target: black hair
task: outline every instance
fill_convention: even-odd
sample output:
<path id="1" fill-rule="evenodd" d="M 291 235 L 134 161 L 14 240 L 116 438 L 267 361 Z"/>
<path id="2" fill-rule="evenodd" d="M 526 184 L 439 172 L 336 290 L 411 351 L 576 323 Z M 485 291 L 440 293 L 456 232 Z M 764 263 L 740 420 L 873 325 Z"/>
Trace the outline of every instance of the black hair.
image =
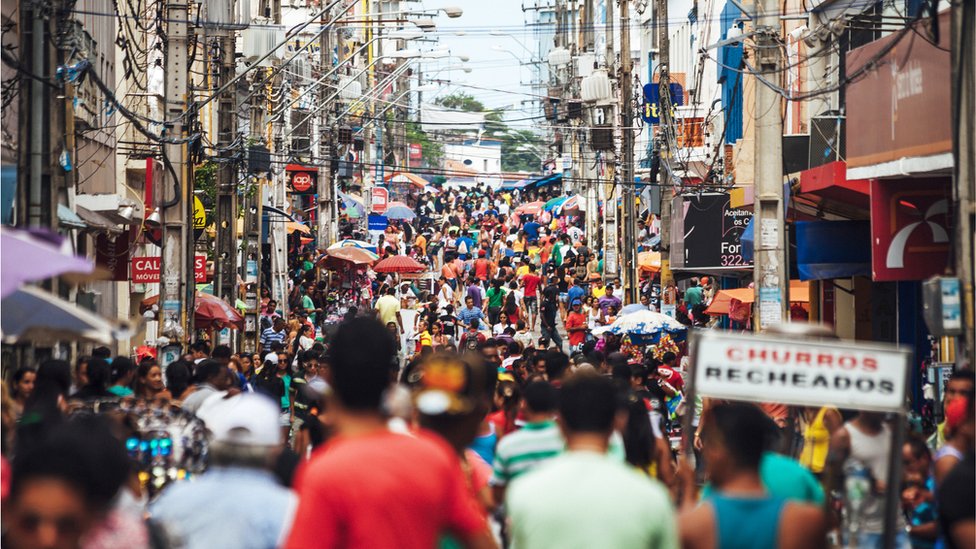
<path id="1" fill-rule="evenodd" d="M 967 369 L 960 369 L 954 371 L 950 376 L 947 382 L 958 381 L 968 381 L 972 385 L 976 385 L 976 374 L 973 370 Z"/>
<path id="2" fill-rule="evenodd" d="M 106 360 L 110 358 L 112 353 L 108 347 L 104 346 L 94 348 L 92 352 L 92 357 L 98 359 L 104 359 Z"/>
<path id="3" fill-rule="evenodd" d="M 197 366 L 195 374 L 193 378 L 194 383 L 206 383 L 216 378 L 221 375 L 226 367 L 224 364 L 211 359 L 201 361 Z"/>
<path id="4" fill-rule="evenodd" d="M 390 374 L 394 366 L 396 347 L 388 329 L 377 320 L 363 317 L 358 317 L 342 323 L 335 333 L 330 350 L 330 363 L 333 380 L 332 387 L 336 395 L 345 407 L 353 410 L 370 411 L 379 411 L 384 392 L 388 389 L 390 382 Z"/>
<path id="5" fill-rule="evenodd" d="M 555 412 L 558 406 L 557 399 L 557 391 L 551 384 L 545 381 L 534 381 L 525 386 L 523 392 L 523 397 L 528 409 L 535 413 L 540 413 Z"/>
<path id="6" fill-rule="evenodd" d="M 232 357 L 232 352 L 229 346 L 221 344 L 216 346 L 213 350 L 211 354 L 211 358 L 221 360 L 228 360 Z"/>
<path id="7" fill-rule="evenodd" d="M 927 456 L 931 460 L 932 456 L 931 452 L 925 440 L 918 436 L 910 435 L 905 440 L 905 444 L 910 447 L 913 457 L 917 459 L 923 456 Z"/>
<path id="8" fill-rule="evenodd" d="M 569 368 L 569 359 L 566 354 L 559 351 L 551 351 L 545 354 L 545 369 L 547 377 L 550 381 L 562 378 L 565 373 Z"/>
<path id="9" fill-rule="evenodd" d="M 500 346 L 499 341 L 494 338 L 488 338 L 478 346 L 479 351 L 488 348 L 496 348 Z"/>
<path id="10" fill-rule="evenodd" d="M 645 401 L 632 393 L 627 398 L 627 403 L 626 407 L 628 414 L 627 422 L 622 433 L 626 458 L 628 463 L 642 470 L 646 469 L 654 460 L 655 437 Z"/>
<path id="11" fill-rule="evenodd" d="M 775 430 L 775 425 L 769 417 L 753 404 L 734 402 L 717 404 L 709 410 L 705 428 L 708 434 L 717 434 L 723 446 L 728 450 L 729 456 L 739 468 L 758 471 L 762 455 Z"/>
<path id="12" fill-rule="evenodd" d="M 210 355 L 211 349 L 209 343 L 203 340 L 197 340 L 191 344 L 190 349 L 193 352 L 199 352 L 205 355 Z"/>
<path id="13" fill-rule="evenodd" d="M 121 356 L 113 358 L 111 365 L 111 382 L 114 384 L 133 372 L 136 368 L 135 363 L 127 357 Z"/>
<path id="14" fill-rule="evenodd" d="M 559 410 L 565 427 L 568 431 L 584 433 L 604 433 L 609 434 L 613 427 L 614 418 L 617 410 L 617 392 L 612 381 L 605 377 L 593 374 L 584 374 L 571 377 L 561 387 L 559 397 Z"/>
<path id="15" fill-rule="evenodd" d="M 677 357 L 675 353 L 669 351 L 669 352 L 664 353 L 661 360 L 661 364 L 671 364 Z"/>
<path id="16" fill-rule="evenodd" d="M 88 382 L 87 386 L 92 388 L 99 393 L 104 393 L 111 382 L 112 374 L 112 368 L 106 360 L 99 358 L 93 358 L 89 363 L 87 372 Z"/>
<path id="17" fill-rule="evenodd" d="M 113 435 L 107 419 L 99 416 L 79 416 L 54 428 L 48 433 L 27 445 L 18 445 L 18 451 L 12 465 L 12 476 L 9 497 L 15 502 L 30 481 L 38 479 L 58 479 L 72 486 L 85 501 L 87 505 L 98 511 L 106 511 L 131 472 L 129 460 L 122 443 Z"/>

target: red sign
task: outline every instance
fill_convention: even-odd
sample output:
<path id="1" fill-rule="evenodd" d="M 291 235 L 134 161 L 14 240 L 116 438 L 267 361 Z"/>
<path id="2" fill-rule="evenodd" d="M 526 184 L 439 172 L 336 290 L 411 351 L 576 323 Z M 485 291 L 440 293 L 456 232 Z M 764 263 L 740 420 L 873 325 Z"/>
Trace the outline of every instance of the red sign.
<path id="1" fill-rule="evenodd" d="M 418 143 L 409 143 L 409 160 L 418 160 L 422 159 L 422 145 Z"/>
<path id="2" fill-rule="evenodd" d="M 157 256 L 151 256 L 147 257 L 133 257 L 131 264 L 131 277 L 133 283 L 159 283 L 161 280 L 160 274 L 161 258 Z M 196 283 L 206 282 L 206 256 L 195 256 L 194 267 L 194 279 Z"/>
<path id="3" fill-rule="evenodd" d="M 371 205 L 373 213 L 384 213 L 387 209 L 389 201 L 389 193 L 387 189 L 382 187 L 373 187 L 371 190 Z"/>
<path id="4" fill-rule="evenodd" d="M 877 281 L 895 281 L 920 280 L 944 272 L 948 259 L 950 234 L 949 199 L 950 193 L 948 177 L 928 179 L 892 180 L 871 180 L 871 207 L 872 263 L 873 279 Z"/>
<path id="5" fill-rule="evenodd" d="M 305 193 L 314 192 L 313 188 L 315 184 L 315 174 L 311 172 L 298 171 L 300 172 L 292 172 L 291 177 L 291 186 L 294 192 L 299 193 Z"/>

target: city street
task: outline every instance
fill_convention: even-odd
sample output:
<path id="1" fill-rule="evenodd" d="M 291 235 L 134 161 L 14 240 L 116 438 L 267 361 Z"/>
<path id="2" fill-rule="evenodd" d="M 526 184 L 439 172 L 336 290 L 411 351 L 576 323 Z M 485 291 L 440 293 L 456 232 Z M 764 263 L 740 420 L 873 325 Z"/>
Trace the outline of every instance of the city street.
<path id="1" fill-rule="evenodd" d="M 133 0 L 4 0 L 0 103 L 0 545 L 14 549 L 614 548 L 757 549 L 976 549 L 976 316 L 974 310 L 976 199 L 976 3 L 956 0 L 323 0 Z"/>

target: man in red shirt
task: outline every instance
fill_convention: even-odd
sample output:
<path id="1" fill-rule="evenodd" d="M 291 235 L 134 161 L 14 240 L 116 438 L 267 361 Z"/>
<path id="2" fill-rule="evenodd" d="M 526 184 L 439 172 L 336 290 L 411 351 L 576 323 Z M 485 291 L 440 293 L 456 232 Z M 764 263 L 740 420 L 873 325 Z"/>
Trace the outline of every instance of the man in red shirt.
<path id="1" fill-rule="evenodd" d="M 491 261 L 486 258 L 487 253 L 485 249 L 479 249 L 479 258 L 474 261 L 473 266 L 475 277 L 484 284 L 494 273 L 495 266 Z"/>
<path id="2" fill-rule="evenodd" d="M 581 312 L 581 301 L 577 299 L 571 303 L 571 310 L 567 316 L 565 322 L 565 326 L 568 336 L 569 343 L 572 350 L 576 350 L 580 348 L 585 340 L 587 329 L 587 316 Z"/>
<path id="3" fill-rule="evenodd" d="M 394 342 L 382 325 L 373 319 L 357 318 L 342 324 L 334 336 L 328 380 L 333 391 L 328 405 L 337 433 L 333 439 L 320 448 L 298 473 L 295 484 L 299 502 L 286 547 L 292 549 L 347 547 L 373 547 L 428 548 L 436 546 L 442 534 L 449 533 L 468 547 L 493 548 L 494 543 L 482 512 L 468 490 L 459 457 L 443 439 L 422 430 L 413 436 L 390 432 L 380 408 L 396 362 Z"/>
<path id="4" fill-rule="evenodd" d="M 530 331 L 534 331 L 538 314 L 538 290 L 543 279 L 536 274 L 536 266 L 530 262 L 528 266 L 529 272 L 522 276 L 522 281 L 524 288 L 524 300 L 526 313 L 529 318 Z"/>

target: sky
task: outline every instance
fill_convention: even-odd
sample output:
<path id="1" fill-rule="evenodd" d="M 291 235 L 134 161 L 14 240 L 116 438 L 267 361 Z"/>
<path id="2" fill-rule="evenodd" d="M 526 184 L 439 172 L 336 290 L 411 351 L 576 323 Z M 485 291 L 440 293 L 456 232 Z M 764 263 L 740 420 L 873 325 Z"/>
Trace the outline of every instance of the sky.
<path id="1" fill-rule="evenodd" d="M 533 49 L 532 35 L 525 23 L 521 0 L 425 0 L 424 8 L 454 6 L 463 8 L 462 17 L 451 19 L 442 14 L 437 17 L 437 37 L 441 46 L 447 46 L 454 56 L 467 55 L 470 59 L 465 64 L 473 70 L 469 73 L 456 69 L 443 70 L 435 77 L 474 86 L 441 88 L 441 92 L 425 94 L 424 101 L 458 90 L 471 94 L 491 108 L 514 106 L 506 118 L 525 117 L 525 112 L 517 112 L 523 107 L 520 102 L 530 98 L 531 89 L 527 85 L 532 79 L 530 68 L 520 66 L 516 56 L 527 62 L 531 56 L 522 46 Z M 425 63 L 423 67 L 425 79 L 445 67 L 462 63 L 456 59 L 441 59 L 434 63 Z M 497 44 L 512 52 L 494 51 Z M 505 36 L 492 35 L 493 30 L 503 32 Z"/>

